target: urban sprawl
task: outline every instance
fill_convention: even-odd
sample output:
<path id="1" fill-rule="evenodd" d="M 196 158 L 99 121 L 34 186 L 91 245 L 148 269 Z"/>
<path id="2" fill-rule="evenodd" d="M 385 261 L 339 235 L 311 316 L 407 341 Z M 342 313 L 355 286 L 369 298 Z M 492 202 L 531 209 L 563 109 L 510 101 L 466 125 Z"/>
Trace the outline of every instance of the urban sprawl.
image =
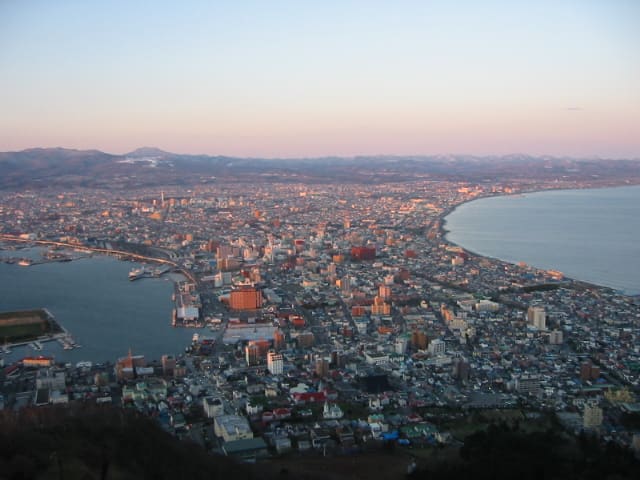
<path id="1" fill-rule="evenodd" d="M 533 423 L 552 415 L 568 433 L 591 432 L 606 440 L 639 450 L 640 435 L 620 421 L 627 414 L 637 414 L 640 367 L 640 299 L 564 277 L 562 273 L 478 256 L 446 241 L 443 219 L 457 205 L 477 198 L 546 189 L 590 187 L 590 183 L 521 181 L 488 184 L 424 180 L 404 183 L 310 185 L 293 183 L 229 184 L 155 188 L 126 192 L 93 190 L 1 192 L 0 197 L 0 245 L 18 259 L 22 247 L 39 245 L 49 252 L 82 249 L 147 261 L 130 278 L 164 274 L 170 270 L 184 273 L 175 289 L 175 310 L 164 320 L 178 328 L 194 327 L 193 343 L 175 349 L 186 353 L 151 360 L 136 354 L 135 348 L 109 363 L 64 364 L 42 355 L 3 365 L 0 408 L 9 409 L 82 402 L 107 403 L 135 409 L 156 419 L 168 432 L 192 439 L 213 451 L 247 459 L 288 453 L 309 455 L 362 450 L 366 445 L 391 442 L 404 447 L 454 444 L 460 441 L 455 424 L 479 411 L 502 412 Z"/>

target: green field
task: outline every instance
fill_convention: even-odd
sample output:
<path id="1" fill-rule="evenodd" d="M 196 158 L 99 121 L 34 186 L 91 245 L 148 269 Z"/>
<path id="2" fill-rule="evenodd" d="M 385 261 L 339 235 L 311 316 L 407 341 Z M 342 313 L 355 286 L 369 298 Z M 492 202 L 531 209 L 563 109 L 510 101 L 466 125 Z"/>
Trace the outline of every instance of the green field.
<path id="1" fill-rule="evenodd" d="M 0 313 L 0 344 L 14 343 L 33 340 L 45 335 L 61 331 L 58 325 L 51 319 L 48 316 L 44 310 L 27 310 L 29 311 L 3 312 Z"/>

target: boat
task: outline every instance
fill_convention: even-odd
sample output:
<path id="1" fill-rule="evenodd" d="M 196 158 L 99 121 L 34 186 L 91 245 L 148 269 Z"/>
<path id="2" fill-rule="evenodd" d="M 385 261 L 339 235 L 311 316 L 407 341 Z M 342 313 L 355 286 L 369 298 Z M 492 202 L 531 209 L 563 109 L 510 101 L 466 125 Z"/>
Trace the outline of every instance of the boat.
<path id="1" fill-rule="evenodd" d="M 18 265 L 23 266 L 31 266 L 33 262 L 31 259 L 26 258 L 22 258 L 18 260 Z"/>
<path id="2" fill-rule="evenodd" d="M 198 334 L 197 332 L 193 334 L 192 341 L 193 343 L 197 343 L 199 339 L 199 332 Z"/>
<path id="3" fill-rule="evenodd" d="M 139 268 L 136 268 L 132 269 L 129 273 L 129 280 L 132 281 L 142 278 L 148 275 L 150 273 L 143 267 Z"/>

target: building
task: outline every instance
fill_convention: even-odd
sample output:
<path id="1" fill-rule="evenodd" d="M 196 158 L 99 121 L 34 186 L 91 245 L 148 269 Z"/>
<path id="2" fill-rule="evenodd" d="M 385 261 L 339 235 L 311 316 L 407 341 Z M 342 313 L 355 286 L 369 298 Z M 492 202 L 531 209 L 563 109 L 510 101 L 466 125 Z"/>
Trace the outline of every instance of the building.
<path id="1" fill-rule="evenodd" d="M 342 418 L 344 414 L 341 408 L 336 404 L 330 404 L 325 401 L 323 411 L 323 419 L 338 419 Z"/>
<path id="2" fill-rule="evenodd" d="M 338 280 L 338 285 L 340 289 L 343 296 L 349 296 L 351 292 L 351 283 L 352 285 L 351 278 L 347 275 Z"/>
<path id="3" fill-rule="evenodd" d="M 37 371 L 36 378 L 36 389 L 46 389 L 61 390 L 65 388 L 65 371 L 54 371 L 50 369 L 41 369 Z"/>
<path id="4" fill-rule="evenodd" d="M 140 372 L 146 368 L 146 361 L 144 355 L 133 355 L 130 350 L 127 357 L 122 357 L 117 360 L 115 368 L 116 376 L 118 380 L 129 379 L 135 378 Z"/>
<path id="5" fill-rule="evenodd" d="M 371 308 L 371 315 L 391 315 L 391 304 L 386 303 L 381 297 L 377 296 L 374 298 L 374 302 Z"/>
<path id="6" fill-rule="evenodd" d="M 274 333 L 273 340 L 273 346 L 275 351 L 277 352 L 285 348 L 286 344 L 285 334 L 280 330 L 276 330 Z"/>
<path id="7" fill-rule="evenodd" d="M 221 399 L 216 397 L 203 397 L 203 406 L 205 414 L 208 418 L 212 418 L 220 416 L 224 414 L 224 408 L 223 403 Z"/>
<path id="8" fill-rule="evenodd" d="M 314 343 L 314 336 L 312 332 L 304 332 L 299 334 L 296 338 L 297 343 L 299 348 L 303 349 L 307 349 L 312 347 Z"/>
<path id="9" fill-rule="evenodd" d="M 329 359 L 324 357 L 320 357 L 315 359 L 315 372 L 318 377 L 324 378 L 328 376 L 330 363 Z"/>
<path id="10" fill-rule="evenodd" d="M 499 303 L 484 299 L 482 299 L 475 304 L 475 310 L 479 312 L 496 312 L 501 308 Z"/>
<path id="11" fill-rule="evenodd" d="M 428 338 L 425 332 L 416 330 L 412 332 L 411 339 L 411 345 L 414 350 L 426 350 L 428 343 Z"/>
<path id="12" fill-rule="evenodd" d="M 252 342 L 250 342 L 245 348 L 245 359 L 248 366 L 254 366 L 259 364 L 261 358 L 260 353 L 260 349 L 258 345 Z"/>
<path id="13" fill-rule="evenodd" d="M 562 330 L 554 330 L 550 332 L 549 337 L 549 344 L 554 345 L 561 345 L 563 342 L 563 334 Z"/>
<path id="14" fill-rule="evenodd" d="M 395 340 L 394 347 L 394 352 L 397 354 L 402 355 L 406 354 L 408 341 L 407 337 L 399 337 Z"/>
<path id="15" fill-rule="evenodd" d="M 463 358 L 457 358 L 453 360 L 452 376 L 456 379 L 462 381 L 468 381 L 471 368 L 470 370 L 470 364 Z"/>
<path id="16" fill-rule="evenodd" d="M 267 367 L 269 371 L 272 375 L 283 375 L 283 365 L 284 367 L 283 355 L 272 351 L 273 352 L 268 352 L 267 357 Z"/>
<path id="17" fill-rule="evenodd" d="M 530 375 L 524 374 L 516 378 L 515 384 L 515 388 L 518 393 L 521 394 L 537 395 L 540 391 L 540 379 L 538 375 Z"/>
<path id="18" fill-rule="evenodd" d="M 546 317 L 545 308 L 537 306 L 533 306 L 528 308 L 527 313 L 527 320 L 529 325 L 533 326 L 539 330 L 546 330 Z"/>
<path id="19" fill-rule="evenodd" d="M 593 365 L 590 361 L 586 361 L 581 364 L 580 371 L 580 377 L 582 381 L 586 381 L 597 380 L 600 375 L 600 367 Z"/>
<path id="20" fill-rule="evenodd" d="M 376 253 L 376 247 L 356 246 L 357 247 L 352 247 L 351 251 L 351 255 L 352 259 L 357 260 L 371 260 L 375 259 Z"/>
<path id="21" fill-rule="evenodd" d="M 444 355 L 444 354 L 446 350 L 446 345 L 444 341 L 440 339 L 435 339 L 429 343 L 428 350 L 429 353 L 434 356 Z"/>
<path id="22" fill-rule="evenodd" d="M 583 417 L 583 427 L 586 429 L 592 429 L 600 427 L 602 424 L 603 417 L 603 413 L 602 409 L 595 403 L 589 403 L 585 404 L 584 408 Z"/>
<path id="23" fill-rule="evenodd" d="M 174 376 L 176 365 L 176 360 L 174 356 L 170 355 L 164 355 L 161 357 L 163 376 Z"/>
<path id="24" fill-rule="evenodd" d="M 366 363 L 370 365 L 383 365 L 389 363 L 390 359 L 389 355 L 384 353 L 370 352 L 365 352 L 364 354 Z"/>
<path id="25" fill-rule="evenodd" d="M 222 451 L 227 456 L 234 457 L 243 461 L 253 463 L 258 458 L 264 457 L 268 455 L 268 447 L 263 438 L 258 437 L 256 438 L 245 439 L 227 442 L 222 445 Z"/>
<path id="26" fill-rule="evenodd" d="M 214 417 L 214 432 L 217 436 L 222 438 L 226 442 L 234 441 L 253 438 L 253 434 L 246 418 L 236 415 L 222 415 Z"/>
<path id="27" fill-rule="evenodd" d="M 251 286 L 243 286 L 230 292 L 230 308 L 236 310 L 253 310 L 261 308 L 263 303 L 263 299 L 261 291 Z"/>
<path id="28" fill-rule="evenodd" d="M 53 357 L 41 356 L 34 357 L 26 357 L 22 359 L 22 363 L 23 367 L 48 367 L 53 365 L 54 361 Z"/>
<path id="29" fill-rule="evenodd" d="M 381 299 L 386 301 L 387 300 L 391 299 L 392 291 L 390 286 L 386 285 L 380 285 L 378 291 L 378 295 Z"/>

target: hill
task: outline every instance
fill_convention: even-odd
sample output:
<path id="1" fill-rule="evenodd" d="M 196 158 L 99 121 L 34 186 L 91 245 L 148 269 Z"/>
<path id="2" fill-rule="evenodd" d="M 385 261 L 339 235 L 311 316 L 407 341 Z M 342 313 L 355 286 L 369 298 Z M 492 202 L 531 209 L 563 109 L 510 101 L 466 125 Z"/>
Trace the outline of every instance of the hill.
<path id="1" fill-rule="evenodd" d="M 211 455 L 196 445 L 178 440 L 162 430 L 151 420 L 136 414 L 109 407 L 82 407 L 58 408 L 52 407 L 27 409 L 19 412 L 0 412 L 0 478 L 5 479 L 132 479 L 225 479 L 240 476 L 247 479 L 261 478 L 246 465 L 239 464 L 226 457 Z"/>
<path id="2" fill-rule="evenodd" d="M 94 150 L 83 151 L 58 148 L 41 148 L 12 152 L 0 152 L 0 189 L 46 188 L 51 187 L 74 188 L 130 188 L 172 185 L 195 185 L 220 181 L 229 182 L 261 183 L 268 182 L 322 183 L 343 182 L 369 184 L 410 181 L 420 179 L 489 182 L 502 179 L 551 181 L 556 180 L 610 184 L 640 183 L 640 160 L 615 160 L 538 157 L 525 155 L 489 156 L 450 155 L 446 156 L 386 156 L 334 157 L 288 159 L 237 158 L 222 156 L 175 154 L 153 147 L 143 147 L 123 155 L 114 155 Z"/>

